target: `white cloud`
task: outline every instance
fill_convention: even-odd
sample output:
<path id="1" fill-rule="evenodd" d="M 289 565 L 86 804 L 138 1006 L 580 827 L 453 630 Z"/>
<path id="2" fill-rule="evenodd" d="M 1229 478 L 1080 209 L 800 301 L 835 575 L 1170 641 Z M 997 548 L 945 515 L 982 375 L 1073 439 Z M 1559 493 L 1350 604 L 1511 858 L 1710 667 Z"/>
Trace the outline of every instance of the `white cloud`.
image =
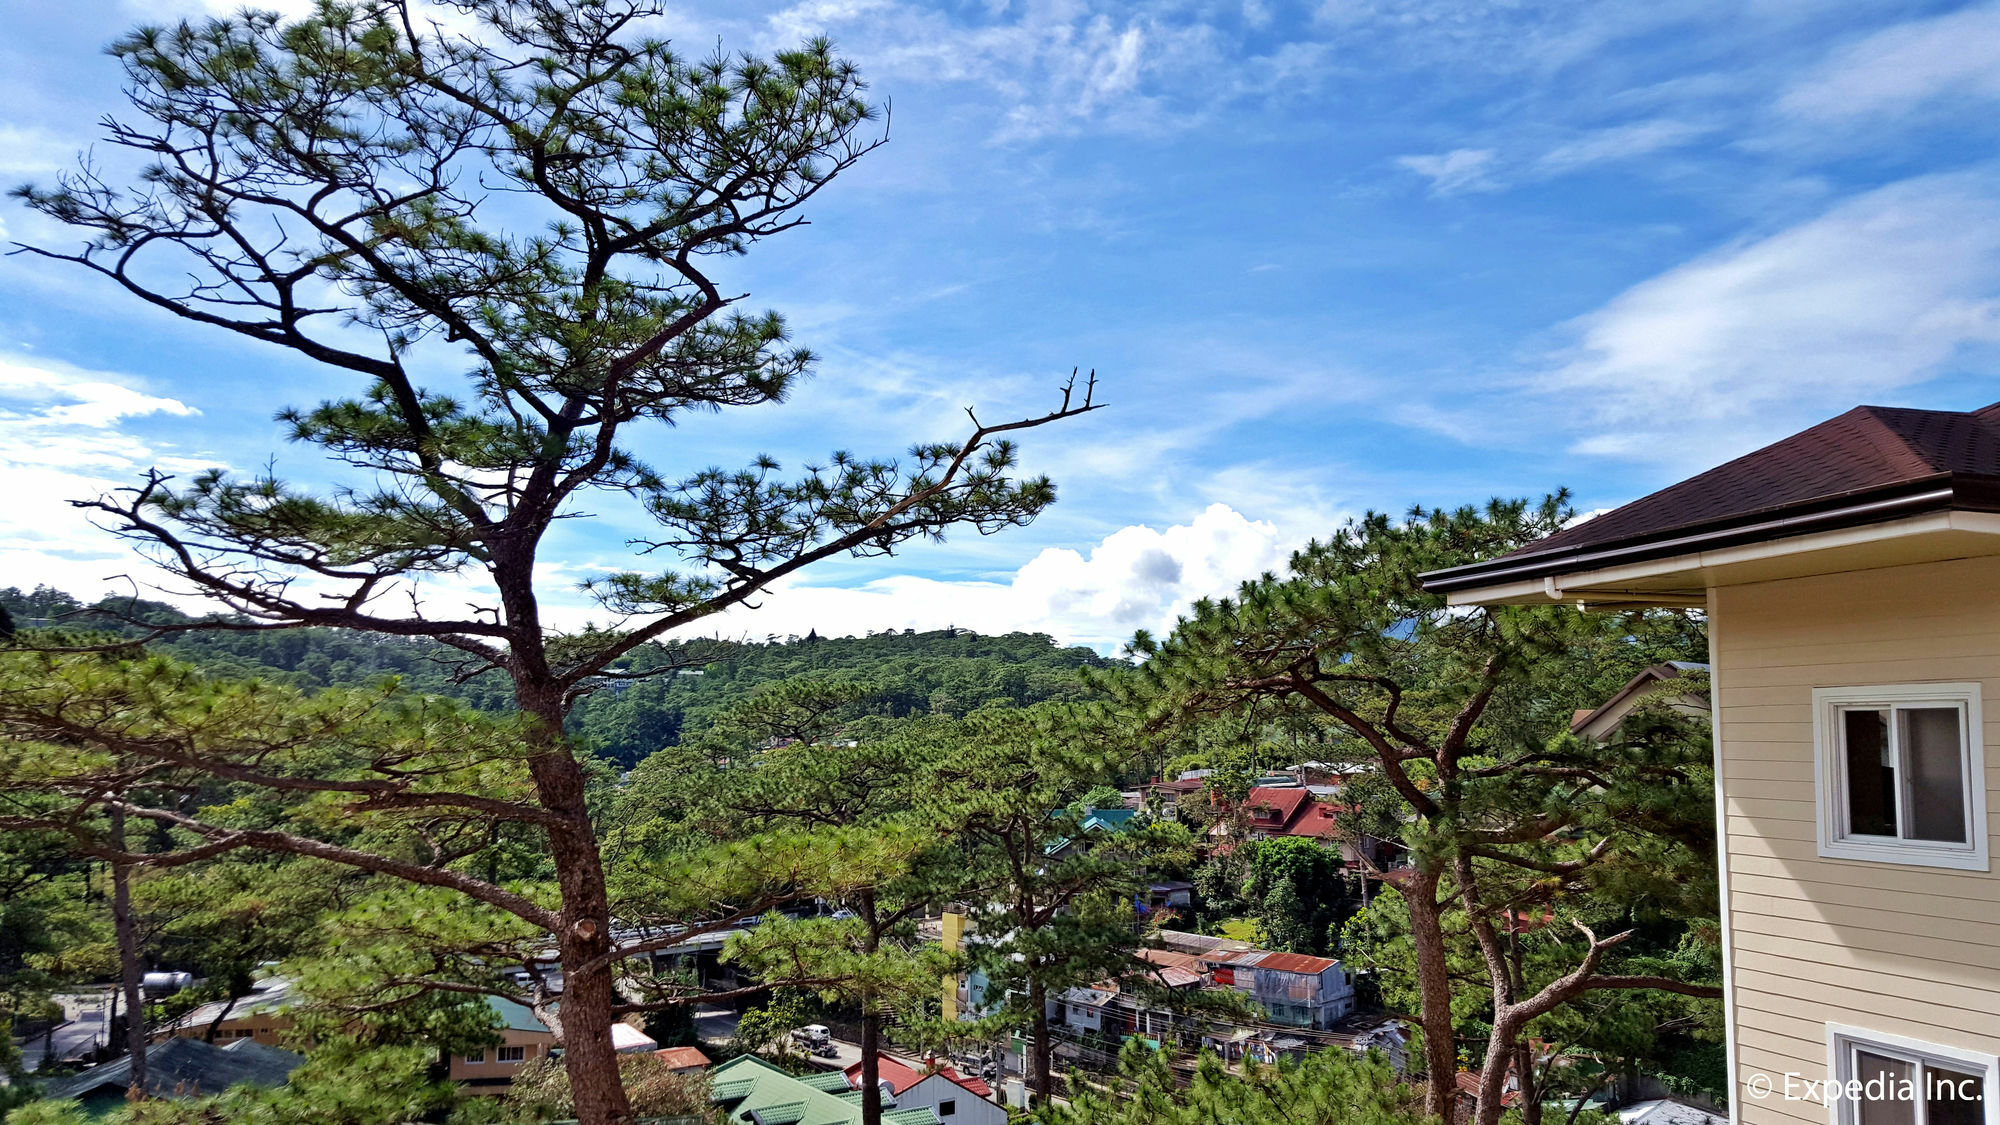
<path id="1" fill-rule="evenodd" d="M 807 36 L 828 33 L 883 89 L 915 83 L 968 84 L 984 88 L 984 106 L 996 119 L 990 138 L 1003 144 L 1091 132 L 1156 134 L 1204 123 L 1237 99 L 1295 96 L 1324 80 L 1327 41 L 1297 38 L 1274 44 L 1267 55 L 1245 40 L 1268 15 L 1259 3 L 1247 3 L 1240 22 L 1207 8 L 1164 2 L 1133 3 L 1122 0 L 1035 0 L 988 4 L 983 14 L 905 0 L 802 0 L 747 28 L 713 27 L 736 43 L 746 41 L 763 50 L 790 46 Z"/>
<path id="2" fill-rule="evenodd" d="M 30 586 L 44 582 L 89 598 L 107 592 L 111 576 L 141 570 L 118 540 L 94 527 L 71 502 L 130 485 L 139 473 L 155 464 L 173 471 L 199 467 L 198 463 L 152 447 L 118 426 L 125 419 L 158 414 L 187 417 L 198 412 L 179 400 L 150 394 L 126 376 L 92 371 L 33 356 L 0 353 L 0 476 L 7 484 L 7 502 L 0 506 L 0 584 Z"/>
<path id="3" fill-rule="evenodd" d="M 73 166 L 77 152 L 84 146 L 65 139 L 43 127 L 0 123 L 0 174 L 9 180 L 43 178 Z"/>
<path id="4" fill-rule="evenodd" d="M 2000 5 L 1987 4 L 1887 27 L 1831 54 L 1780 98 L 1779 108 L 1788 115 L 1811 120 L 1841 120 L 1867 115 L 1903 114 L 1938 97 L 2000 98 Z"/>
<path id="5" fill-rule="evenodd" d="M 760 609 L 731 612 L 694 630 L 703 634 L 798 634 L 847 635 L 893 628 L 937 629 L 951 624 L 984 632 L 1043 631 L 1066 643 L 1084 643 L 1109 651 L 1127 642 L 1136 629 L 1166 630 L 1194 598 L 1232 595 L 1241 582 L 1281 566 L 1301 541 L 1267 521 L 1249 519 L 1218 501 L 1187 522 L 1158 530 L 1141 524 L 1116 530 L 1085 553 L 1067 548 L 1046 548 L 1004 581 L 956 581 L 900 574 L 845 588 L 786 583 L 759 599 Z"/>
<path id="6" fill-rule="evenodd" d="M 1630 159 L 1687 144 L 1709 133 L 1709 127 L 1684 121 L 1663 118 L 1597 130 L 1550 150 L 1538 162 L 1540 169 L 1551 174 L 1562 174 L 1595 165 Z"/>
<path id="7" fill-rule="evenodd" d="M 1699 461 L 1734 452 L 1800 419 L 1923 381 L 1975 349 L 2000 343 L 2000 179 L 1990 173 L 1915 178 L 1861 195 L 1789 230 L 1720 249 L 1633 287 L 1568 327 L 1576 341 L 1555 370 L 1538 380 L 1538 389 L 1559 396 L 1558 408 L 1593 431 L 1577 448 L 1585 452 Z"/>
<path id="8" fill-rule="evenodd" d="M 1432 193 L 1440 197 L 1467 191 L 1490 190 L 1498 186 L 1486 175 L 1495 155 L 1492 149 L 1459 148 L 1443 154 L 1408 155 L 1397 158 L 1397 164 L 1430 180 Z"/>

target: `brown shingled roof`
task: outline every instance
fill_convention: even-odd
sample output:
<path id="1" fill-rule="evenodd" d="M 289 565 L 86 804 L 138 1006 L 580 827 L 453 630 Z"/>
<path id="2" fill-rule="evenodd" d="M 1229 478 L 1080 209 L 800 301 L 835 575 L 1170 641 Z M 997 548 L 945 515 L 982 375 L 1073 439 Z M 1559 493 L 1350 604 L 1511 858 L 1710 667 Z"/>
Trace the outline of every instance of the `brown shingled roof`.
<path id="1" fill-rule="evenodd" d="M 1847 526 L 1914 513 L 1893 506 L 1856 514 L 1850 510 L 1872 501 L 1922 502 L 1938 508 L 2000 511 L 2000 403 L 1967 412 L 1863 406 L 1604 514 L 1571 526 L 1500 558 L 1426 575 L 1426 584 L 1436 591 L 1472 585 L 1501 571 L 1531 577 L 1539 560 L 1634 548 L 1695 535 L 1740 529 L 1746 538 L 1775 538 L 1753 530 L 1775 519 L 1823 514 L 1832 526 Z"/>

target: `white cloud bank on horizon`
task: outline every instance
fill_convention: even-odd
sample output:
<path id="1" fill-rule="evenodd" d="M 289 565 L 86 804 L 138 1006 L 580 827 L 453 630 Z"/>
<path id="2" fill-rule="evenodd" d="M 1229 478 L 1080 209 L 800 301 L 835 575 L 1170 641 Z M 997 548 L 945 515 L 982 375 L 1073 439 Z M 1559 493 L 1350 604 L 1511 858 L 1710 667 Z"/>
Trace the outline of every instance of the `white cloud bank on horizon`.
<path id="1" fill-rule="evenodd" d="M 760 609 L 729 612 L 689 630 L 692 635 L 803 635 L 810 629 L 825 635 L 858 635 L 890 628 L 928 630 L 954 625 L 984 633 L 1047 632 L 1065 644 L 1086 644 L 1107 652 L 1121 648 L 1138 628 L 1164 632 L 1197 598 L 1233 595 L 1240 583 L 1269 570 L 1279 570 L 1303 540 L 1269 521 L 1249 519 L 1225 503 L 1215 502 L 1186 523 L 1159 529 L 1143 525 L 1124 526 L 1084 552 L 1068 548 L 1047 547 L 1005 581 L 949 580 L 913 575 L 893 575 L 848 587 L 783 584 L 756 600 Z"/>
<path id="2" fill-rule="evenodd" d="M 1574 340 L 1530 386 L 1562 407 L 1569 425 L 1585 430 L 1576 452 L 1705 465 L 1779 436 L 1807 415 L 1839 409 L 1924 382 L 2000 342 L 2000 173 L 1987 170 L 1904 180 L 1842 201 L 1817 217 L 1768 236 L 1727 245 L 1642 282 L 1564 327 Z"/>

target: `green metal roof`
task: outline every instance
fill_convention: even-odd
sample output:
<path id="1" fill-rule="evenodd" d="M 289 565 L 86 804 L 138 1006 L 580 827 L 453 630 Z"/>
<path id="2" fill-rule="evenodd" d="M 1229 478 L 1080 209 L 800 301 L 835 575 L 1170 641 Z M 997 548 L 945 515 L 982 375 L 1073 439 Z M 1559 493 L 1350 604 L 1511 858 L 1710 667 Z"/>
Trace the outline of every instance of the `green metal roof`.
<path id="1" fill-rule="evenodd" d="M 858 1091 L 834 1089 L 835 1078 L 845 1087 L 845 1080 L 838 1074 L 793 1075 L 756 1056 L 744 1055 L 721 1064 L 711 1070 L 711 1102 L 726 1105 L 730 1121 L 746 1125 L 860 1125 L 863 1111 Z M 885 1112 L 884 1125 L 937 1125 L 937 1118 L 928 1108 Z"/>
<path id="2" fill-rule="evenodd" d="M 500 1018 L 502 1029 L 520 1031 L 548 1031 L 547 1027 L 536 1017 L 530 1008 L 510 1000 L 489 996 L 486 1000 L 488 1007 Z"/>
<path id="3" fill-rule="evenodd" d="M 795 1125 L 806 1117 L 807 1105 L 804 1100 L 765 1106 L 749 1111 L 753 1119 L 761 1125 Z"/>
<path id="4" fill-rule="evenodd" d="M 815 1089 L 829 1093 L 854 1093 L 854 1087 L 848 1086 L 848 1076 L 840 1071 L 825 1071 L 816 1075 L 798 1075 L 798 1080 Z"/>

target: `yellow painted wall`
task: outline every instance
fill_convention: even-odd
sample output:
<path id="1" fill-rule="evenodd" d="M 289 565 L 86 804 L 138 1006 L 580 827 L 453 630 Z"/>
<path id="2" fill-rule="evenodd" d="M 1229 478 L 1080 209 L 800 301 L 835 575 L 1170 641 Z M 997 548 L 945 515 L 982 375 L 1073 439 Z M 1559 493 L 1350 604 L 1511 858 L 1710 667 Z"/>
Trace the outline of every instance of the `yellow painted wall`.
<path id="1" fill-rule="evenodd" d="M 464 1054 L 451 1056 L 449 1068 L 449 1078 L 456 1082 L 511 1080 L 514 1074 L 527 1063 L 543 1057 L 555 1042 L 554 1036 L 546 1031 L 529 1031 L 505 1029 L 500 1032 L 503 1046 L 522 1048 L 523 1058 L 517 1062 L 498 1062 L 499 1048 L 491 1046 L 484 1049 L 482 1063 L 470 1063 Z"/>
<path id="2" fill-rule="evenodd" d="M 941 915 L 941 946 L 945 952 L 955 952 L 962 948 L 964 935 L 966 914 L 954 911 L 947 911 Z M 958 1016 L 957 994 L 958 982 L 956 975 L 947 974 L 943 977 L 942 988 L 941 1011 L 943 1020 L 956 1020 Z"/>
<path id="3" fill-rule="evenodd" d="M 1721 749 L 1737 1067 L 1734 1099 L 1740 1121 L 1754 1125 L 1826 1124 L 1829 1114 L 1819 1103 L 1749 1095 L 1747 1083 L 1760 1072 L 1781 1086 L 1787 1071 L 1812 1081 L 1828 1074 L 1827 1023 L 1839 1023 L 1987 1054 L 2000 1054 L 2000 874 L 1821 858 L 1818 854 L 1811 692 L 1818 687 L 1969 681 L 1981 683 L 1989 810 L 2000 810 L 1993 768 L 2000 765 L 2000 560 L 1985 557 L 1715 589 L 1710 622 L 1718 741 Z"/>

